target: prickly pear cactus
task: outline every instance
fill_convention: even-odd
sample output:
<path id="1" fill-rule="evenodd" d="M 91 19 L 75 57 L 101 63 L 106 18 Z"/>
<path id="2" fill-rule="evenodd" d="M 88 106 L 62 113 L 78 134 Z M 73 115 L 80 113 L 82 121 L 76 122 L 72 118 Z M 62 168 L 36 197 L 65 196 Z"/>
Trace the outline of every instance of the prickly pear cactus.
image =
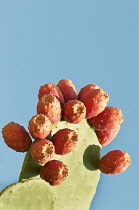
<path id="1" fill-rule="evenodd" d="M 97 167 L 100 156 L 101 145 L 99 143 L 96 135 L 85 119 L 77 124 L 72 124 L 65 121 L 61 121 L 55 124 L 53 124 L 52 135 L 60 129 L 65 128 L 73 129 L 78 135 L 79 140 L 78 140 L 76 148 L 71 152 L 63 156 L 59 155 L 54 155 L 53 159 L 60 160 L 67 165 L 69 173 L 67 178 L 62 184 L 55 186 L 50 186 L 48 183 L 41 179 L 39 174 L 40 172 L 41 165 L 33 161 L 30 154 L 30 149 L 28 152 L 25 157 L 25 158 L 20 175 L 19 182 L 11 185 L 3 190 L 0 197 L 0 209 L 3 210 L 7 209 L 10 210 L 16 209 L 25 210 L 39 210 L 37 209 L 46 210 L 89 210 L 89 208 L 96 191 L 100 176 L 100 172 Z"/>

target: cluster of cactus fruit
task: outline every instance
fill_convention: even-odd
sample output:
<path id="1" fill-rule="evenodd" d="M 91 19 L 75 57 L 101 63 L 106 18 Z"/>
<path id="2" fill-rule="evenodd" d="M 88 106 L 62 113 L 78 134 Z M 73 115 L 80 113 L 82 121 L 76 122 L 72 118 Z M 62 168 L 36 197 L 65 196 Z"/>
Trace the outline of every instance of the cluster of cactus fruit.
<path id="1" fill-rule="evenodd" d="M 64 156 L 73 151 L 76 147 L 79 140 L 78 134 L 73 129 L 63 128 L 52 134 L 52 125 L 61 121 L 65 121 L 72 124 L 78 124 L 85 118 L 92 129 L 93 128 L 97 136 L 99 143 L 103 146 L 108 145 L 116 136 L 120 130 L 120 126 L 123 121 L 123 115 L 121 109 L 113 107 L 107 106 L 109 99 L 108 93 L 97 85 L 93 84 L 89 84 L 84 87 L 77 93 L 76 89 L 72 81 L 68 79 L 61 79 L 57 85 L 50 83 L 41 86 L 38 92 L 38 102 L 36 107 L 37 113 L 28 121 L 28 131 L 26 131 L 24 127 L 14 122 L 11 122 L 4 126 L 2 130 L 2 134 L 5 142 L 9 147 L 18 152 L 27 152 L 31 146 L 31 156 L 33 160 L 41 165 L 40 177 L 52 186 L 60 185 L 65 180 L 68 175 L 68 166 L 59 160 L 53 159 L 55 154 Z M 114 150 L 109 152 L 99 160 L 97 167 L 102 172 L 106 174 L 117 174 L 125 171 L 132 161 L 128 153 L 120 150 Z M 32 138 L 34 139 L 32 144 Z"/>

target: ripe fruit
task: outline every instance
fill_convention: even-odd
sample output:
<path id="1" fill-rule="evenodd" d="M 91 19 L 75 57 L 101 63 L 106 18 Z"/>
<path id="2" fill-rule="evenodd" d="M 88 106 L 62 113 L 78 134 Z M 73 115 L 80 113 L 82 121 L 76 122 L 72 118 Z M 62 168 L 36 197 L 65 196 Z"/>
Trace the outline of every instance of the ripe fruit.
<path id="1" fill-rule="evenodd" d="M 66 178 L 68 175 L 68 169 L 66 165 L 60 161 L 56 160 L 52 160 L 50 161 L 43 166 L 42 167 L 40 173 L 40 177 L 50 184 L 51 185 L 53 186 L 61 184 Z"/>
<path id="2" fill-rule="evenodd" d="M 96 116 L 101 112 L 103 111 L 106 106 L 109 99 L 109 97 L 107 93 L 103 89 L 99 88 L 100 89 L 91 89 L 84 93 L 80 99 L 80 101 L 82 101 L 86 107 L 86 118 L 90 118 Z"/>
<path id="3" fill-rule="evenodd" d="M 39 91 L 38 96 L 39 100 L 41 97 L 42 96 L 46 94 L 51 94 L 57 98 L 60 102 L 63 107 L 64 103 L 64 99 L 63 95 L 58 87 L 56 86 L 52 83 L 47 83 L 49 84 L 46 84 L 42 86 L 41 85 Z"/>
<path id="4" fill-rule="evenodd" d="M 75 87 L 71 80 L 67 79 L 63 79 L 59 81 L 57 85 L 58 87 L 61 91 L 64 97 L 65 101 L 66 102 L 70 100 L 76 100 L 77 98 L 77 92 Z"/>
<path id="5" fill-rule="evenodd" d="M 9 147 L 14 150 L 18 152 L 24 152 L 28 151 L 29 148 L 32 142 L 31 138 L 27 131 L 26 131 L 24 127 L 16 123 L 12 122 L 11 122 L 4 126 L 4 128 L 2 130 L 2 134 L 5 142 L 8 146 Z"/>
<path id="6" fill-rule="evenodd" d="M 61 107 L 60 103 L 57 99 L 56 97 L 55 97 L 51 94 L 46 94 L 42 96 L 39 101 L 37 105 L 37 113 L 40 114 L 40 113 L 46 115 L 50 120 L 52 124 L 57 122 L 60 121 L 61 117 Z"/>
<path id="7" fill-rule="evenodd" d="M 108 145 L 117 135 L 120 129 L 120 126 L 118 126 L 112 129 L 106 130 L 95 130 L 95 132 L 101 145 L 104 146 Z"/>
<path id="8" fill-rule="evenodd" d="M 128 153 L 120 150 L 114 150 L 107 153 L 107 154 L 100 159 L 98 166 L 99 170 L 103 173 L 108 174 L 116 174 L 124 172 L 128 167 L 130 165 L 131 161 L 131 159 Z"/>
<path id="9" fill-rule="evenodd" d="M 77 133 L 73 130 L 66 128 L 65 129 L 61 129 L 56 132 L 52 137 L 52 139 L 51 139 L 55 147 L 55 153 L 61 155 L 67 154 L 68 153 L 72 151 L 76 146 L 77 140 L 78 142 L 78 137 Z"/>
<path id="10" fill-rule="evenodd" d="M 44 139 L 39 139 L 41 140 L 37 140 L 32 146 L 31 151 L 31 155 L 32 157 L 36 162 L 41 164 L 46 163 L 51 160 L 55 153 L 55 149 L 53 144 L 50 140 Z"/>
<path id="11" fill-rule="evenodd" d="M 52 124 L 50 120 L 46 115 L 42 114 L 37 114 L 31 118 L 28 124 L 28 128 L 30 133 L 33 138 L 37 140 L 38 139 L 43 139 L 48 137 L 52 129 Z"/>
<path id="12" fill-rule="evenodd" d="M 109 129 L 107 130 L 113 129 L 119 126 L 123 121 L 123 115 L 121 109 L 113 107 L 107 106 L 109 107 L 105 107 L 105 108 L 101 113 L 96 116 L 89 119 L 88 121 L 92 127 L 96 128 L 95 129 L 105 130 Z"/>
<path id="13" fill-rule="evenodd" d="M 94 84 L 89 84 L 87 85 L 82 88 L 81 89 L 79 92 L 78 96 L 78 100 L 80 100 L 80 99 L 84 93 L 91 89 L 99 89 L 99 86 Z"/>
<path id="14" fill-rule="evenodd" d="M 63 108 L 63 117 L 67 122 L 72 123 L 76 123 L 74 124 L 81 122 L 81 120 L 85 118 L 86 114 L 86 108 L 84 104 L 80 101 L 76 100 L 70 100 L 66 103 L 65 104 Z"/>

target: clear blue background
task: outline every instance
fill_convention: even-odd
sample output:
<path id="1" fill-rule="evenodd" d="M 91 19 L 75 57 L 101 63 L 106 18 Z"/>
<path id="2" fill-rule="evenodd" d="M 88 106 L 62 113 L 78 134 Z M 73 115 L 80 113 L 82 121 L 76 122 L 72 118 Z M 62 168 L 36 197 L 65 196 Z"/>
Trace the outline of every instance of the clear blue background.
<path id="1" fill-rule="evenodd" d="M 0 129 L 10 121 L 16 122 L 27 128 L 29 119 L 36 113 L 36 107 L 38 90 L 41 85 L 51 82 L 55 84 L 61 79 L 67 78 L 72 80 L 76 87 L 77 91 L 82 87 L 90 83 L 95 83 L 107 91 L 110 97 L 109 106 L 114 106 L 122 109 L 124 116 L 124 122 L 118 135 L 112 143 L 102 149 L 102 156 L 113 149 L 120 149 L 129 153 L 132 159 L 132 164 L 126 172 L 115 176 L 102 174 L 95 198 L 92 203 L 90 210 L 130 210 L 139 208 L 138 199 L 139 177 L 139 137 L 138 133 L 139 127 L 138 115 L 139 101 L 139 0 L 104 0 L 72 0 L 68 1 L 44 0 L 26 0 L 22 1 L 14 0 L 0 0 L 0 74 Z M 17 181 L 24 156 L 24 154 L 17 153 L 6 146 L 1 135 L 0 140 L 0 190 L 12 183 Z"/>

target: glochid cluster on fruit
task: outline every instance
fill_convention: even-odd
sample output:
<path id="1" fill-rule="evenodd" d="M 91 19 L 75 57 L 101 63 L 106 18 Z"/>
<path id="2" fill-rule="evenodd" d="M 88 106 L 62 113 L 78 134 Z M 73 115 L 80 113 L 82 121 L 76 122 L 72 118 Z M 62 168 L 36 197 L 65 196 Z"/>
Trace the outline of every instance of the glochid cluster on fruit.
<path id="1" fill-rule="evenodd" d="M 108 93 L 97 85 L 93 84 L 89 84 L 80 89 L 78 94 L 72 81 L 68 79 L 61 79 L 56 86 L 52 82 L 39 87 L 38 93 L 38 102 L 36 108 L 37 113 L 28 121 L 28 131 L 22 126 L 16 123 L 11 122 L 4 126 L 2 130 L 2 134 L 5 142 L 9 147 L 18 152 L 27 152 L 31 145 L 31 155 L 34 161 L 41 164 L 40 177 L 53 186 L 61 184 L 65 180 L 68 175 L 68 167 L 61 161 L 53 159 L 54 154 L 65 155 L 74 150 L 78 141 L 79 141 L 77 133 L 73 130 L 66 128 L 58 130 L 55 134 L 51 135 L 52 128 L 52 124 L 56 123 L 62 120 L 76 124 L 80 122 L 85 118 L 96 133 L 99 143 L 103 146 L 107 145 L 115 138 L 119 131 L 121 124 L 123 121 L 123 115 L 121 109 L 109 106 L 107 106 L 109 99 Z M 105 174 L 117 174 L 125 171 L 132 161 L 128 153 L 120 150 L 113 150 L 108 153 L 99 160 L 98 169 Z"/>

